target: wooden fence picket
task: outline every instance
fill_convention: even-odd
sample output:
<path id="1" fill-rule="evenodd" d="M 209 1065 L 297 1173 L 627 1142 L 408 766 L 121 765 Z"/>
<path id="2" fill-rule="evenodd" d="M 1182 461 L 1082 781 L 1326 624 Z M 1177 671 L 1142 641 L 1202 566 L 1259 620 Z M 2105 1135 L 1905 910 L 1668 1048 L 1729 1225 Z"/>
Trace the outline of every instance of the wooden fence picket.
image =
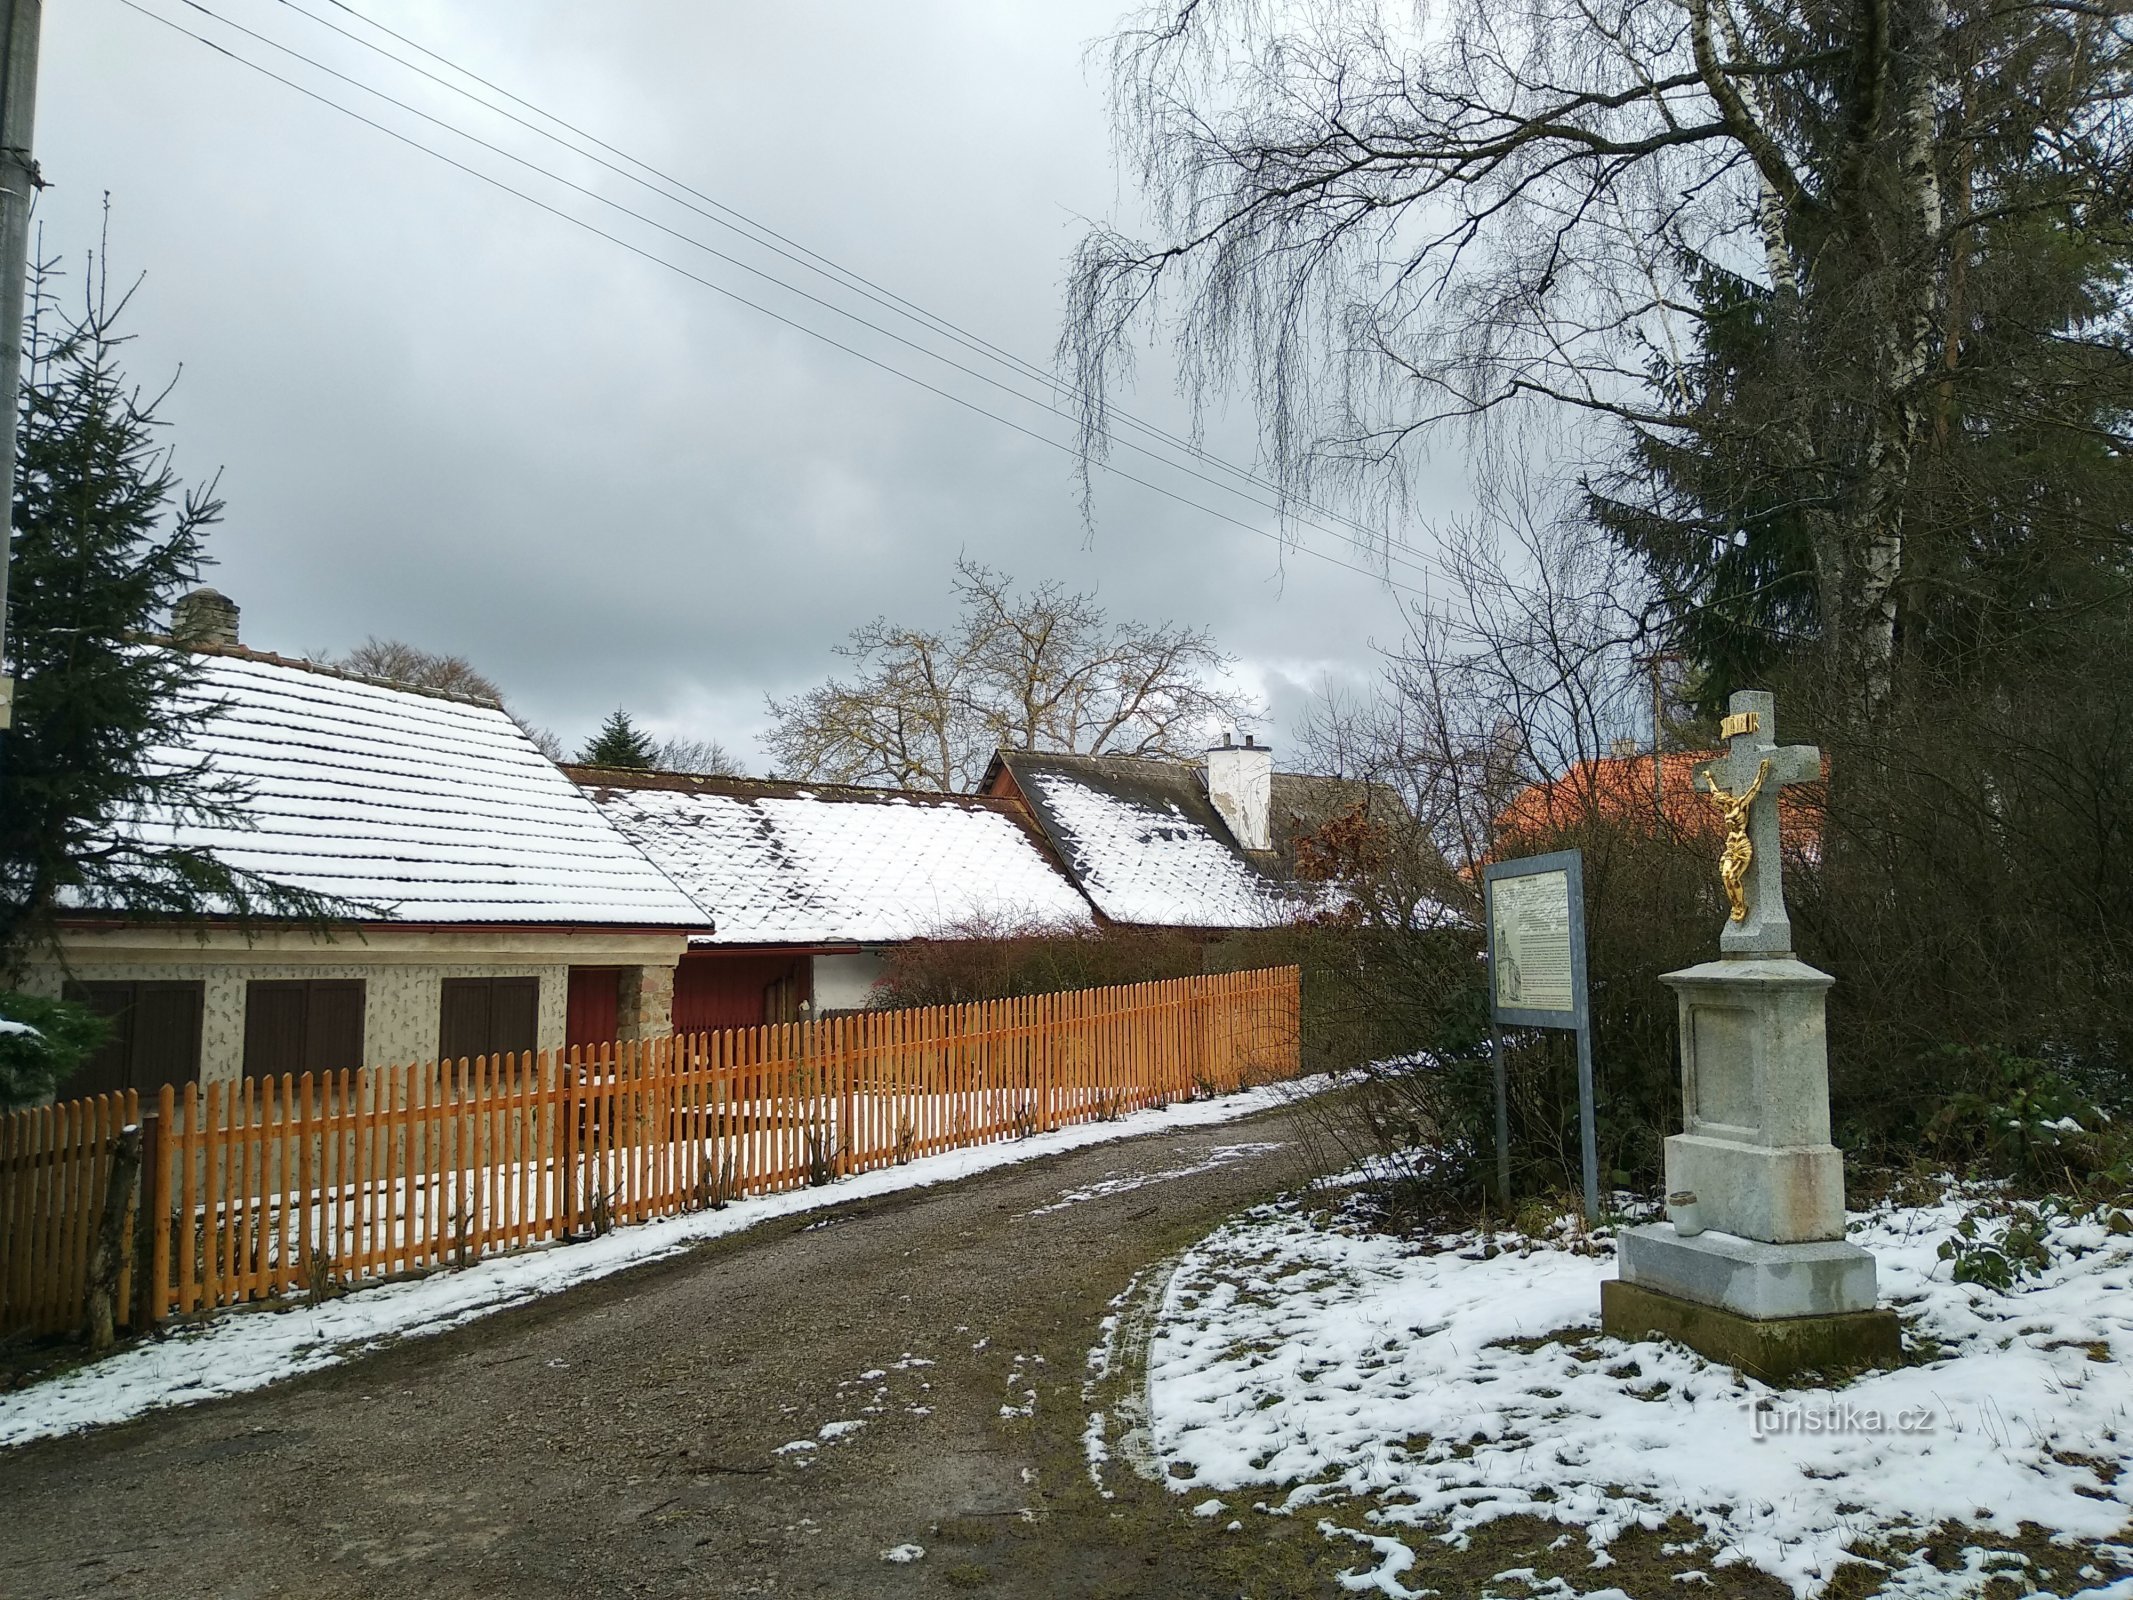
<path id="1" fill-rule="evenodd" d="M 130 1323 L 341 1285 L 581 1235 L 594 1223 L 633 1222 L 1171 1102 L 1209 1086 L 1229 1091 L 1298 1070 L 1299 973 L 1287 968 L 901 1010 L 577 1048 L 159 1089 L 150 1113 L 157 1121 L 134 1218 L 144 1241 L 122 1265 L 121 1320 Z M 117 1132 L 142 1117 L 132 1091 L 0 1116 L 0 1332 L 70 1333 L 82 1324 L 88 1262 Z"/>

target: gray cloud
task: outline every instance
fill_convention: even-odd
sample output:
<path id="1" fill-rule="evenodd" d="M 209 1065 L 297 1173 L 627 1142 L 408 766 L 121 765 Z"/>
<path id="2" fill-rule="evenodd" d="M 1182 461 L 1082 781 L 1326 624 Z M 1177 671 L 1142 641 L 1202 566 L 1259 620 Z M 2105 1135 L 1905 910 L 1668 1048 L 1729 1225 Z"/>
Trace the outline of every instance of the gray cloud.
<path id="1" fill-rule="evenodd" d="M 1399 600 L 1373 583 L 1125 483 L 1100 480 L 1094 531 L 1083 528 L 1069 458 L 836 351 L 291 93 L 110 0 L 48 8 L 36 144 L 53 187 L 40 201 L 45 247 L 79 262 L 111 192 L 114 267 L 148 274 L 131 317 L 131 367 L 146 382 L 185 368 L 169 409 L 181 470 L 222 469 L 231 514 L 213 544 L 252 643 L 284 651 L 341 650 L 374 632 L 464 654 L 506 685 L 523 711 L 575 742 L 613 705 L 755 754 L 763 698 L 819 678 L 848 629 L 879 612 L 921 623 L 947 619 L 950 564 L 963 551 L 1024 578 L 1095 588 L 1117 614 L 1208 624 L 1273 706 L 1276 738 L 1319 682 L 1367 674 L 1369 641 L 1398 635 Z M 1078 218 L 1130 209 L 1111 168 L 1099 81 L 1084 75 L 1082 48 L 1113 23 L 1116 3 L 711 6 L 678 0 L 361 3 L 359 9 L 1031 360 L 1048 356 Z M 994 391 L 321 79 L 328 92 L 610 231 L 1057 440 L 1071 437 L 1064 420 Z M 638 209 L 650 197 L 352 49 L 272 0 L 210 0 L 215 10 L 454 119 Z M 1124 453 L 1119 465 L 1266 526 L 1270 516 Z M 661 209 L 674 226 L 804 283 L 805 276 L 685 214 Z M 1152 362 L 1131 407 L 1181 427 L 1182 413 Z M 1250 455 L 1250 418 L 1216 417 L 1210 443 L 1235 460 Z M 206 33 L 216 29 L 174 0 L 141 2 Z"/>

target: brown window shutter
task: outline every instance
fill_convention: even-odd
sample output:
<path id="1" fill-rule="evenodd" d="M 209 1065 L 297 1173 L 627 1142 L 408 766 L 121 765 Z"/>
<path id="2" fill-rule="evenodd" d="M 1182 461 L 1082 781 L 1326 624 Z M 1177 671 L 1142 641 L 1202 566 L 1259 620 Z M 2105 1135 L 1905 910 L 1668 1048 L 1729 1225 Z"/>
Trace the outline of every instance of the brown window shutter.
<path id="1" fill-rule="evenodd" d="M 247 984 L 243 1072 L 246 1077 L 264 1078 L 302 1071 L 308 1009 L 308 985 L 302 981 L 260 980 Z"/>
<path id="2" fill-rule="evenodd" d="M 145 1095 L 165 1084 L 181 1085 L 199 1078 L 204 1001 L 204 982 L 144 982 L 137 986 L 131 1042 L 131 1085 Z"/>
<path id="3" fill-rule="evenodd" d="M 489 1030 L 490 979 L 449 978 L 441 981 L 439 1060 L 450 1061 L 484 1054 Z"/>
<path id="4" fill-rule="evenodd" d="M 539 980 L 528 977 L 494 979 L 489 1053 L 529 1052 L 535 1049 L 538 1037 Z"/>
<path id="5" fill-rule="evenodd" d="M 70 1099 L 123 1090 L 130 1084 L 133 1012 L 136 986 L 131 983 L 69 982 L 63 988 L 63 998 L 98 1012 L 113 1024 L 105 1043 L 58 1088 L 59 1096 Z"/>
<path id="6" fill-rule="evenodd" d="M 539 980 L 531 977 L 513 978 L 463 978 L 443 980 L 441 992 L 440 1057 L 446 1061 L 534 1050 L 538 1035 Z"/>
<path id="7" fill-rule="evenodd" d="M 359 980 L 321 980 L 309 984 L 309 1013 L 303 1069 L 317 1074 L 359 1069 L 364 1063 L 365 984 Z"/>

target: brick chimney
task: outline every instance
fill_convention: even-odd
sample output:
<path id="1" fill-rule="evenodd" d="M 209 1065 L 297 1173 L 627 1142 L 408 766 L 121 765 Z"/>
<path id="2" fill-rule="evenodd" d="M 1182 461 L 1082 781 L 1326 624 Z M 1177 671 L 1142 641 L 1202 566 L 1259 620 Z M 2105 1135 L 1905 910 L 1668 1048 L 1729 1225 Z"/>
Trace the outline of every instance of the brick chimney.
<path id="1" fill-rule="evenodd" d="M 239 643 L 239 607 L 227 597 L 211 587 L 202 586 L 183 595 L 172 606 L 171 637 L 181 645 L 214 645 L 236 647 Z"/>
<path id="2" fill-rule="evenodd" d="M 1237 840 L 1247 850 L 1270 850 L 1272 754 L 1270 747 L 1259 745 L 1250 734 L 1241 747 L 1227 734 L 1220 745 L 1207 750 L 1207 788 L 1210 801 Z"/>

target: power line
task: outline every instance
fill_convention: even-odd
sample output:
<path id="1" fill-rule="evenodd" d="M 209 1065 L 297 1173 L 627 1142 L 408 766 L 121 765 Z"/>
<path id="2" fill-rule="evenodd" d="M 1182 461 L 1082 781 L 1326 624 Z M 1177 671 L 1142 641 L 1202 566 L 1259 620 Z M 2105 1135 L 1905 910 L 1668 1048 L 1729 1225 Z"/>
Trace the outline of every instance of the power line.
<path id="1" fill-rule="evenodd" d="M 120 4 L 312 100 L 647 261 L 853 357 L 1064 454 L 1083 460 L 1082 452 L 916 376 L 616 235 L 350 108 L 150 9 L 135 0 L 119 0 Z M 1242 520 L 1103 461 L 1093 463 L 1111 475 L 1290 549 L 1290 544 L 1279 533 Z M 1382 574 L 1347 563 L 1313 546 L 1297 542 L 1297 551 L 1426 601 L 1427 593 Z M 184 2 L 205 11 L 192 0 Z"/>
<path id="2" fill-rule="evenodd" d="M 799 288 L 773 273 L 733 256 L 532 161 L 320 61 L 215 11 L 201 0 L 179 0 L 193 11 L 349 86 L 541 176 L 723 262 L 884 337 L 924 357 L 937 362 L 1037 408 L 1053 413 L 1054 408 L 1035 396 L 884 327 L 840 305 Z M 1312 518 L 1298 516 L 1277 503 L 1266 501 L 1130 440 L 1099 429 L 1098 436 L 1224 492 L 1343 541 L 1368 560 L 1379 557 L 1381 552 L 1367 543 Z M 1386 551 L 1381 553 L 1389 569 L 1395 563 L 1428 577 L 1445 576 L 1440 567 Z M 601 162 L 612 171 L 621 172 L 610 163 Z M 966 341 L 958 340 L 965 348 L 976 349 Z M 423 75 L 441 83 L 432 73 Z M 525 127 L 523 119 L 511 118 Z"/>
<path id="3" fill-rule="evenodd" d="M 949 337 L 954 343 L 1048 384 L 1054 380 L 1050 371 L 925 308 L 881 284 L 695 188 L 691 185 L 357 10 L 345 0 L 326 2 L 357 21 L 659 180 L 665 189 L 598 156 L 345 28 L 291 0 L 277 2 L 322 27 L 640 186 L 874 303 Z M 1430 566 L 1391 553 L 1392 535 L 1344 514 L 1290 493 L 1264 477 L 1206 450 L 1202 445 L 1123 410 L 1113 409 L 1107 415 L 1229 474 L 1372 539 L 1384 539 L 1386 559 L 1429 572 Z M 1114 436 L 1099 429 L 1099 436 L 1118 443 Z M 681 194 L 714 209 L 707 212 Z"/>

